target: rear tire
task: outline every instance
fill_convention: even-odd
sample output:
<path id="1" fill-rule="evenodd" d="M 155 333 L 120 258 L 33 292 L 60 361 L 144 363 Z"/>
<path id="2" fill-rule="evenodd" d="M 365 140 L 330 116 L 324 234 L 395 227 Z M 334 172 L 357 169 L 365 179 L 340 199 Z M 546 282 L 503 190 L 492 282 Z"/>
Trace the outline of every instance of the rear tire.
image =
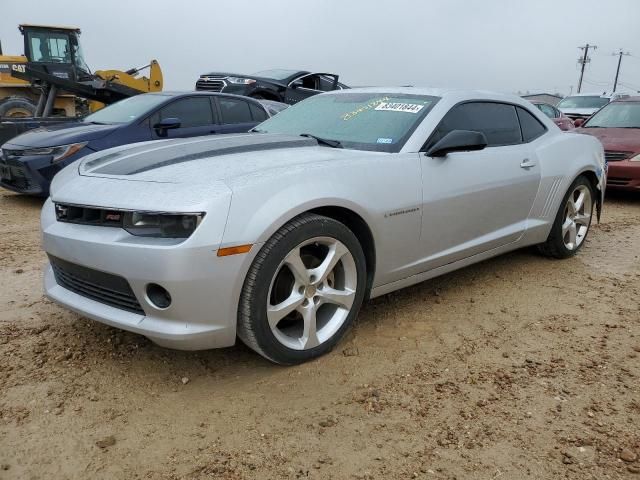
<path id="1" fill-rule="evenodd" d="M 17 118 L 32 117 L 35 115 L 36 105 L 26 98 L 18 97 L 10 97 L 0 102 L 0 117 L 9 118 Z"/>
<path id="2" fill-rule="evenodd" d="M 580 175 L 571 185 L 561 203 L 548 238 L 544 243 L 537 246 L 540 253 L 549 257 L 561 259 L 568 258 L 575 255 L 583 246 L 590 228 L 595 200 L 593 188 L 588 179 Z"/>
<path id="3" fill-rule="evenodd" d="M 330 218 L 313 214 L 304 214 L 292 220 L 275 233 L 263 246 L 252 264 L 245 280 L 239 303 L 237 332 L 240 339 L 249 347 L 274 363 L 289 365 L 302 363 L 329 352 L 341 339 L 352 324 L 358 313 L 364 299 L 367 283 L 365 256 L 356 236 L 343 224 Z"/>

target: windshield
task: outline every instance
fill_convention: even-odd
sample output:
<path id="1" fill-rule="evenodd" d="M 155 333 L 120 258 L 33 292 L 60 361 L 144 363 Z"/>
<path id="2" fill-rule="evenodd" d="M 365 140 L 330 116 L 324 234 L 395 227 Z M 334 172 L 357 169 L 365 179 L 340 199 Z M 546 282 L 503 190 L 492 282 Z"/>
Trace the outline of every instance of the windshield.
<path id="1" fill-rule="evenodd" d="M 389 152 L 398 152 L 416 128 L 439 99 L 438 97 L 410 94 L 349 92 L 337 94 L 323 94 L 312 97 L 281 112 L 276 116 L 260 124 L 255 130 L 262 133 L 276 133 L 296 135 L 309 134 L 327 140 L 339 141 L 343 148 Z"/>
<path id="2" fill-rule="evenodd" d="M 616 102 L 608 105 L 598 112 L 585 123 L 582 127 L 589 128 L 594 128 L 598 127 L 609 128 L 640 128 L 640 102 Z"/>
<path id="3" fill-rule="evenodd" d="M 257 77 L 268 78 L 278 80 L 283 80 L 299 72 L 294 70 L 278 69 L 274 69 L 270 70 L 266 70 L 257 72 L 251 75 Z"/>
<path id="4" fill-rule="evenodd" d="M 560 102 L 558 103 L 557 107 L 561 109 L 576 108 L 585 108 L 598 109 L 608 104 L 610 99 L 604 97 L 598 96 L 571 96 L 565 98 Z"/>
<path id="5" fill-rule="evenodd" d="M 164 95 L 148 94 L 141 94 L 117 102 L 105 107 L 98 111 L 85 117 L 82 122 L 88 123 L 109 124 L 115 124 L 128 123 L 137 120 L 149 112 L 155 107 L 165 103 L 169 97 Z"/>

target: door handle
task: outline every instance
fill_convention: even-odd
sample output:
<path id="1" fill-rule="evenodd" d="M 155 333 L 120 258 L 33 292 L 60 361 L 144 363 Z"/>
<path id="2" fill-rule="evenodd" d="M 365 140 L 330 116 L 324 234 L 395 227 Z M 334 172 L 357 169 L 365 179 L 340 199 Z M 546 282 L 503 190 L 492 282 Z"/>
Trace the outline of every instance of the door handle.
<path id="1" fill-rule="evenodd" d="M 520 167 L 526 169 L 533 167 L 537 164 L 536 163 L 527 158 L 526 158 L 521 162 Z"/>

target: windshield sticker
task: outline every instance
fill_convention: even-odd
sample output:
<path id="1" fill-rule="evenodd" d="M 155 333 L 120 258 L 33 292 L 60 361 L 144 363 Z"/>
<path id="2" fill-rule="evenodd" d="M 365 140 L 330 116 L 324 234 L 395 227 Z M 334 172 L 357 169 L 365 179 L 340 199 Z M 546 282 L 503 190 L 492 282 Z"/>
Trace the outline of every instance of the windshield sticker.
<path id="1" fill-rule="evenodd" d="M 391 138 L 378 138 L 377 141 L 378 144 L 389 144 L 393 143 L 393 139 Z"/>
<path id="2" fill-rule="evenodd" d="M 374 110 L 381 111 L 386 111 L 403 112 L 417 114 L 425 106 L 423 105 L 412 104 L 406 103 L 380 103 Z"/>
<path id="3" fill-rule="evenodd" d="M 342 115 L 342 120 L 346 121 L 350 120 L 355 117 L 362 112 L 372 109 L 385 102 L 390 99 L 387 97 L 383 97 L 383 98 L 371 101 L 369 103 L 350 112 L 348 112 Z"/>

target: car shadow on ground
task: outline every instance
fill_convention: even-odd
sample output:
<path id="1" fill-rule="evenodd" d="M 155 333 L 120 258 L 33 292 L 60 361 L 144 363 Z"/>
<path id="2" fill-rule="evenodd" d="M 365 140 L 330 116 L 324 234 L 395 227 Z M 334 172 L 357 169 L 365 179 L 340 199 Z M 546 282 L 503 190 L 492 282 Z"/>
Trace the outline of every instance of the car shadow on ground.
<path id="1" fill-rule="evenodd" d="M 627 204 L 633 204 L 637 205 L 640 204 L 640 191 L 636 192 L 623 191 L 608 189 L 605 195 L 605 209 L 606 207 L 606 202 L 609 200 L 620 202 Z"/>
<path id="2" fill-rule="evenodd" d="M 16 193 L 5 190 L 3 188 L 0 192 L 0 205 L 4 204 L 5 206 L 18 207 L 37 208 L 41 208 L 46 199 L 42 197 L 30 196 Z"/>

